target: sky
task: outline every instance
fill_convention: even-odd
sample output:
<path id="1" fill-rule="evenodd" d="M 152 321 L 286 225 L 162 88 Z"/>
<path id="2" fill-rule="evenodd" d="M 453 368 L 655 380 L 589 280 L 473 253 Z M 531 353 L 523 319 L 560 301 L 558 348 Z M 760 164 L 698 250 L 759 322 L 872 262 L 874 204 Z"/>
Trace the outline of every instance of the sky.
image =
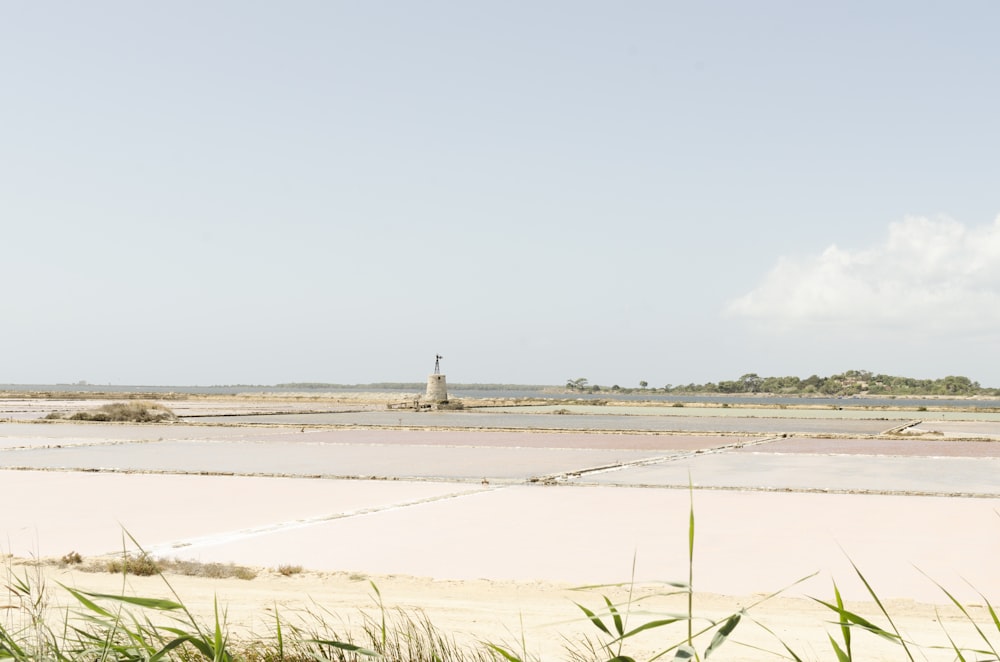
<path id="1" fill-rule="evenodd" d="M 377 2 L 216 0 L 160 3 L 14 0 L 0 6 L 0 382 L 168 385 L 419 382 L 431 371 L 437 353 L 450 383 L 561 384 L 581 376 L 601 385 L 654 386 L 735 379 L 742 375 L 828 375 L 854 369 L 924 378 L 964 375 L 989 387 L 1000 381 L 1000 41 L 1000 4 L 990 1 L 649 1 Z"/>

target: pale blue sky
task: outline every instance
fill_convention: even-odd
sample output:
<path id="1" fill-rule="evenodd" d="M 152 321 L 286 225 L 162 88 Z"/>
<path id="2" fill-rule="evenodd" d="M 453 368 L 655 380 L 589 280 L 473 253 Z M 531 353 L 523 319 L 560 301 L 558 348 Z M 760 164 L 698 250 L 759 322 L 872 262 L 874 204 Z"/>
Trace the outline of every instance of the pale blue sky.
<path id="1" fill-rule="evenodd" d="M 441 352 L 450 382 L 560 383 L 582 375 L 601 385 L 729 380 L 743 374 L 828 374 L 854 368 L 924 377 L 961 374 L 1000 387 L 1000 224 L 1000 4 L 993 2 L 192 2 L 97 2 L 8 2 L 0 5 L 0 223 L 3 233 L 0 382 L 158 384 L 420 381 Z"/>

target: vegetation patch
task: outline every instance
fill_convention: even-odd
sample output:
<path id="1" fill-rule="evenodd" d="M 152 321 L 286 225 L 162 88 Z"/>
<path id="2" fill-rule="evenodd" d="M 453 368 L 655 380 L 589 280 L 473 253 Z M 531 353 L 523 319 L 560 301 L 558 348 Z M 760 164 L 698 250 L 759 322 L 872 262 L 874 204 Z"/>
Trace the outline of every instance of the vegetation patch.
<path id="1" fill-rule="evenodd" d="M 138 576 L 153 576 L 161 573 L 162 569 L 160 564 L 153 558 L 144 552 L 136 556 L 128 555 L 124 555 L 120 558 L 115 558 L 107 561 L 105 568 L 107 572 L 114 573 L 130 574 Z"/>
<path id="2" fill-rule="evenodd" d="M 131 554 L 104 560 L 92 560 L 85 564 L 79 554 L 72 552 L 59 560 L 59 565 L 79 565 L 79 569 L 85 572 L 105 572 L 130 574 L 138 576 L 148 576 L 169 573 L 186 576 L 218 579 L 235 578 L 245 580 L 252 580 L 260 573 L 256 568 L 229 563 L 203 562 L 191 560 L 156 558 L 145 552 Z"/>
<path id="3" fill-rule="evenodd" d="M 246 580 L 253 580 L 259 574 L 256 569 L 231 563 L 218 563 L 214 562 L 206 563 L 188 560 L 173 559 L 160 561 L 161 568 L 165 571 L 187 576 L 203 577 L 220 579 L 231 578 Z"/>
<path id="4" fill-rule="evenodd" d="M 60 564 L 65 566 L 66 565 L 77 565 L 82 563 L 83 559 L 81 555 L 75 551 L 72 551 L 60 558 Z"/>
<path id="5" fill-rule="evenodd" d="M 93 410 L 78 412 L 68 416 L 58 412 L 53 412 L 46 416 L 47 419 L 61 419 L 81 421 L 150 423 L 170 422 L 178 419 L 172 410 L 161 404 L 148 401 L 136 401 L 134 402 L 117 402 L 104 405 Z"/>
<path id="6" fill-rule="evenodd" d="M 967 377 L 953 375 L 935 379 L 922 379 L 873 373 L 866 370 L 849 370 L 844 373 L 823 377 L 814 374 L 804 379 L 794 376 L 773 376 L 763 377 L 755 373 L 747 373 L 735 380 L 677 385 L 667 384 L 662 389 L 648 388 L 648 382 L 639 381 L 639 388 L 624 388 L 618 385 L 602 387 L 582 377 L 567 380 L 565 388 L 573 392 L 596 393 L 606 391 L 625 393 L 730 394 L 750 394 L 848 397 L 858 395 L 959 397 L 1000 395 L 1000 388 L 984 387 Z"/>

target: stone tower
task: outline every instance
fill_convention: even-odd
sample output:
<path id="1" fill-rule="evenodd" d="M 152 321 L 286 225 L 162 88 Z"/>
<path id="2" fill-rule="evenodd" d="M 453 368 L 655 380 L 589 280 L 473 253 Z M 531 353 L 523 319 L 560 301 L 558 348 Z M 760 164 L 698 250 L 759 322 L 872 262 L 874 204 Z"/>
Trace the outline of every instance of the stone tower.
<path id="1" fill-rule="evenodd" d="M 445 375 L 440 373 L 440 361 L 443 357 L 436 354 L 434 373 L 428 376 L 425 396 L 425 400 L 435 404 L 442 403 L 446 403 L 448 399 L 446 381 Z"/>

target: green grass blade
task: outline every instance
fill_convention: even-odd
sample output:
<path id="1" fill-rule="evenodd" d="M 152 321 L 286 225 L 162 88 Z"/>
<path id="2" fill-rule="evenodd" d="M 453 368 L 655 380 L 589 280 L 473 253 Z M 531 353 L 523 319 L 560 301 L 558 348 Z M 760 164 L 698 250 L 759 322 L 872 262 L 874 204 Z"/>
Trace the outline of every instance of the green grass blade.
<path id="1" fill-rule="evenodd" d="M 132 629 L 123 624 L 121 629 L 132 645 L 134 650 L 144 652 L 148 654 L 155 652 L 155 647 L 148 641 L 152 633 L 152 627 L 148 628 L 144 626 L 132 615 L 128 614 L 131 618 L 132 624 Z"/>
<path id="2" fill-rule="evenodd" d="M 509 662 L 523 662 L 521 659 L 506 649 L 493 643 L 486 643 L 485 645 L 490 649 L 500 655 Z"/>
<path id="3" fill-rule="evenodd" d="M 696 659 L 697 655 L 696 651 L 691 646 L 683 645 L 678 647 L 673 658 L 674 661 L 682 661 Z"/>
<path id="4" fill-rule="evenodd" d="M 189 633 L 179 628 L 171 627 L 167 626 L 163 626 L 161 629 L 165 631 L 173 634 L 179 636 L 185 636 L 189 634 Z"/>
<path id="5" fill-rule="evenodd" d="M 867 580 L 853 561 L 851 561 L 851 565 L 873 599 L 893 629 L 900 644 L 911 662 L 915 662 L 914 658 L 906 642 L 901 635 L 891 617 L 879 598 Z"/>
<path id="6" fill-rule="evenodd" d="M 526 638 L 523 619 L 523 612 L 519 612 L 520 634 L 520 639 L 522 655 L 526 658 L 528 657 L 527 649 Z"/>
<path id="7" fill-rule="evenodd" d="M 602 596 L 604 599 L 608 608 L 609 612 L 612 617 L 616 632 L 620 638 L 625 633 L 621 616 L 618 610 L 607 596 Z"/>
<path id="8" fill-rule="evenodd" d="M 231 658 L 226 651 L 225 639 L 223 633 L 222 623 L 219 616 L 219 612 L 217 596 L 214 596 L 214 616 L 215 624 L 213 638 L 214 662 L 220 662 L 227 661 Z"/>
<path id="9" fill-rule="evenodd" d="M 695 538 L 695 514 L 693 500 L 693 483 L 689 472 L 689 501 L 690 505 L 689 520 L 688 543 L 688 597 L 688 634 L 687 647 L 693 651 L 693 570 Z"/>
<path id="10" fill-rule="evenodd" d="M 847 623 L 842 621 L 841 624 L 841 632 L 844 643 L 845 652 L 849 660 L 852 656 L 851 647 L 851 628 Z M 837 606 L 841 610 L 845 609 L 844 608 L 842 596 L 835 581 L 834 584 L 834 592 Z"/>
<path id="11" fill-rule="evenodd" d="M 284 660 L 284 641 L 281 624 L 281 621 L 277 604 L 275 602 L 274 614 L 275 612 L 276 642 L 278 649 L 278 661 Z"/>
<path id="12" fill-rule="evenodd" d="M 729 637 L 741 620 L 742 613 L 738 612 L 729 617 L 719 630 L 715 634 L 709 645 L 706 649 L 704 655 L 707 660 L 710 654 L 722 645 Z"/>
<path id="13" fill-rule="evenodd" d="M 176 604 L 181 611 L 183 611 L 188 623 L 194 628 L 201 642 L 207 641 L 207 637 L 199 623 L 187 607 L 183 605 L 177 592 L 160 570 L 157 574 L 177 600 Z M 127 529 L 123 529 L 123 534 L 129 538 L 136 547 L 143 554 L 147 554 L 139 542 Z M 123 569 L 123 585 L 126 580 L 126 576 Z M 213 659 L 214 655 L 206 654 L 209 659 Z"/>
<path id="14" fill-rule="evenodd" d="M 814 577 L 820 573 L 817 571 L 803 577 L 781 588 L 754 601 L 743 609 L 744 612 L 748 612 L 755 607 L 768 601 L 786 592 L 790 589 Z"/>
<path id="15" fill-rule="evenodd" d="M 61 584 L 58 584 L 63 588 L 81 603 L 86 608 L 106 618 L 114 618 L 114 615 L 110 612 L 101 607 L 88 598 L 85 594 L 77 590 Z"/>
<path id="16" fill-rule="evenodd" d="M 644 631 L 673 624 L 686 619 L 676 618 L 672 618 L 668 619 L 661 619 L 648 622 L 629 631 L 623 634 L 619 639 L 626 639 L 634 636 Z"/>
<path id="17" fill-rule="evenodd" d="M 990 650 L 994 658 L 1000 659 L 1000 657 L 990 640 L 980 627 L 974 618 L 970 615 L 965 606 L 960 603 L 945 587 L 918 568 L 918 571 L 941 590 L 974 628 L 979 636 Z M 993 619 L 997 618 L 994 612 Z M 989 602 L 985 603 L 989 606 Z M 952 642 L 953 647 L 955 642 Z"/>
<path id="18" fill-rule="evenodd" d="M 5 587 L 16 595 L 24 596 L 28 596 L 32 593 L 31 584 L 26 573 L 22 576 L 14 575 L 12 569 L 9 577 L 10 585 Z"/>
<path id="19" fill-rule="evenodd" d="M 193 646 L 207 659 L 211 660 L 215 657 L 214 652 L 211 647 L 207 642 L 207 641 L 200 636 L 187 635 L 186 642 L 191 644 Z"/>
<path id="20" fill-rule="evenodd" d="M 851 662 L 851 658 L 840 646 L 833 636 L 828 634 L 829 641 L 836 655 L 839 662 Z"/>
<path id="21" fill-rule="evenodd" d="M 936 615 L 939 623 L 955 655 L 958 662 L 967 662 L 960 648 L 958 647 L 950 634 L 941 622 L 940 617 L 937 613 Z"/>
<path id="22" fill-rule="evenodd" d="M 333 640 L 307 639 L 306 643 L 314 643 L 318 645 L 327 646 L 341 650 L 355 653 L 369 657 L 383 657 L 378 652 L 370 650 L 358 645 Z"/>
<path id="23" fill-rule="evenodd" d="M 980 594 L 998 632 L 1000 632 L 1000 619 L 997 614 L 992 604 L 980 593 Z"/>
<path id="24" fill-rule="evenodd" d="M 624 639 L 624 632 L 628 625 L 628 619 L 632 612 L 632 607 L 634 598 L 636 569 L 637 561 L 637 550 L 633 550 L 633 555 L 630 576 L 630 580 L 628 586 L 628 595 L 626 603 L 626 610 L 625 617 L 623 622 L 616 623 L 616 626 L 620 633 L 622 639 Z M 621 643 L 619 643 L 618 653 L 621 654 Z"/>
<path id="25" fill-rule="evenodd" d="M 28 661 L 30 658 L 24 650 L 4 628 L 0 625 L 0 658 L 11 659 L 21 661 L 21 660 Z"/>
<path id="26" fill-rule="evenodd" d="M 755 625 L 772 635 L 784 648 L 794 662 L 804 662 L 801 657 L 790 648 L 787 643 L 783 640 L 772 630 L 760 622 L 752 619 Z"/>
<path id="27" fill-rule="evenodd" d="M 382 649 L 384 650 L 386 646 L 387 636 L 387 629 L 385 611 L 384 605 L 381 593 L 375 581 L 369 580 L 369 583 L 375 593 L 381 618 L 380 628 L 381 644 Z"/>
<path id="28" fill-rule="evenodd" d="M 158 662 L 166 657 L 174 649 L 193 639 L 189 634 L 172 640 L 165 645 L 158 651 L 149 658 L 148 662 Z"/>
<path id="29" fill-rule="evenodd" d="M 106 594 L 83 591 L 78 592 L 72 589 L 66 588 L 73 594 L 79 593 L 90 597 L 120 602 L 151 609 L 169 611 L 183 608 L 182 604 L 168 600 L 162 599 L 135 597 L 123 595 Z"/>
<path id="30" fill-rule="evenodd" d="M 579 603 L 574 602 L 575 605 L 582 610 L 592 623 L 600 630 L 609 636 L 613 636 L 610 631 L 596 614 Z"/>
<path id="31" fill-rule="evenodd" d="M 662 657 L 672 651 L 676 651 L 674 659 L 682 659 L 697 658 L 697 651 L 692 647 L 686 645 L 684 641 L 671 645 L 648 659 L 652 662 Z M 695 639 L 712 630 L 718 625 L 718 622 L 713 622 L 705 627 L 694 633 L 692 638 Z M 678 658 L 677 655 L 689 655 L 689 658 Z"/>
<path id="32" fill-rule="evenodd" d="M 838 625 L 842 625 L 847 622 L 848 627 L 859 627 L 871 633 L 897 644 L 901 643 L 901 639 L 899 635 L 887 631 L 861 616 L 850 611 L 827 602 L 815 598 L 811 598 L 815 601 L 825 606 L 835 612 L 838 616 Z"/>

